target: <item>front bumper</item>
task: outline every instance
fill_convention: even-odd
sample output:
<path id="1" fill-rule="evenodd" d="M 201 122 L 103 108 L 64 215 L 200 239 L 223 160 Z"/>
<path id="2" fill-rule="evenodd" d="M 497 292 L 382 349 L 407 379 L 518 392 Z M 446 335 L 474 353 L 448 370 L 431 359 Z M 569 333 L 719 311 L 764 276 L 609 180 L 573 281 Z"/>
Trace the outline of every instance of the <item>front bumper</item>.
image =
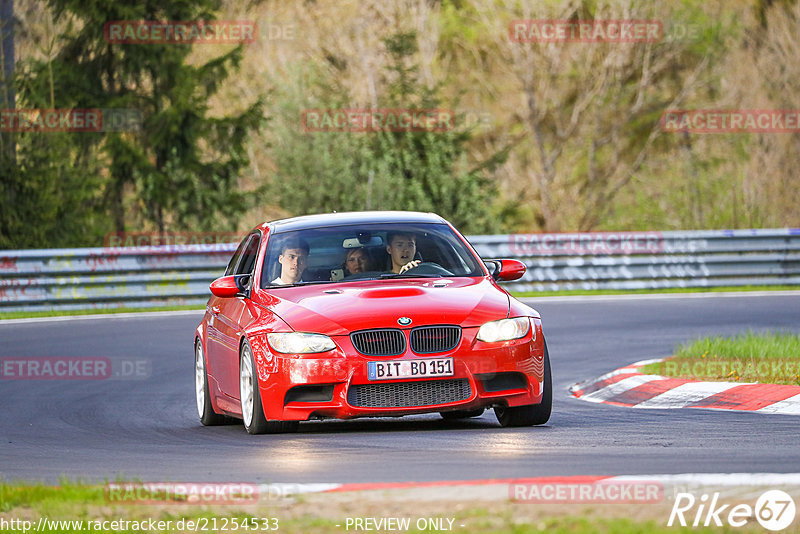
<path id="1" fill-rule="evenodd" d="M 544 376 L 542 322 L 532 317 L 532 329 L 525 338 L 505 342 L 487 343 L 476 340 L 478 328 L 463 328 L 461 341 L 455 349 L 442 353 L 418 355 L 407 349 L 405 353 L 395 357 L 371 357 L 357 353 L 348 336 L 333 337 L 339 349 L 322 354 L 292 355 L 273 353 L 265 340 L 252 340 L 264 413 L 268 420 L 307 420 L 311 418 L 332 418 L 345 419 L 361 417 L 395 416 L 454 410 L 471 410 L 495 405 L 508 406 L 532 405 L 541 402 Z M 453 375 L 448 377 L 369 381 L 367 373 L 367 362 L 372 361 L 414 360 L 453 357 Z"/>

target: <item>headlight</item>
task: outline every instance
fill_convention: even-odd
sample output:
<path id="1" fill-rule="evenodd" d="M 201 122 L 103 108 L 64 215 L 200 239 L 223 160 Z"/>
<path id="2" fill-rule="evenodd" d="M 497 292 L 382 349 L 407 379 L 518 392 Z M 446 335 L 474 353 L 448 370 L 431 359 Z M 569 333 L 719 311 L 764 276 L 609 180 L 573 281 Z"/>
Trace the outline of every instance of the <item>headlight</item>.
<path id="1" fill-rule="evenodd" d="M 481 326 L 477 335 L 477 340 L 488 342 L 493 342 L 506 341 L 521 338 L 527 335 L 531 325 L 528 317 L 518 317 L 520 318 L 505 319 L 486 323 Z"/>
<path id="2" fill-rule="evenodd" d="M 278 352 L 283 353 L 301 354 L 302 353 L 317 353 L 326 352 L 334 349 L 336 345 L 328 336 L 320 334 L 290 332 L 292 333 L 272 333 L 266 334 L 271 347 Z"/>

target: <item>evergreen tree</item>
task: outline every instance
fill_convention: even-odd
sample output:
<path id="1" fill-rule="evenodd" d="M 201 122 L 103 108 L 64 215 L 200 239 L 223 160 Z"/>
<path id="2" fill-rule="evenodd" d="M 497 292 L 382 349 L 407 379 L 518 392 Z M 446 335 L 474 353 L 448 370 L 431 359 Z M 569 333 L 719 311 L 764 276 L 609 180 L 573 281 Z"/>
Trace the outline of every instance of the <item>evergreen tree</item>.
<path id="1" fill-rule="evenodd" d="M 496 191 L 489 177 L 495 166 L 503 161 L 506 153 L 498 153 L 481 164 L 471 168 L 467 161 L 467 147 L 473 132 L 458 127 L 444 131 L 303 132 L 300 123 L 302 109 L 340 109 L 349 107 L 347 88 L 337 86 L 335 74 L 326 76 L 317 68 L 304 66 L 286 95 L 279 95 L 279 122 L 274 146 L 277 169 L 274 182 L 267 195 L 277 190 L 281 206 L 294 214 L 366 209 L 434 211 L 450 220 L 462 230 L 471 233 L 499 231 L 499 224 L 492 215 L 497 206 Z M 415 33 L 399 32 L 383 40 L 391 61 L 384 75 L 388 90 L 378 98 L 380 108 L 424 110 L 441 108 L 438 88 L 428 89 L 418 82 L 414 60 L 417 50 Z"/>
<path id="2" fill-rule="evenodd" d="M 49 6 L 57 20 L 73 21 L 61 36 L 63 42 L 53 61 L 30 61 L 22 70 L 19 94 L 29 108 L 57 108 L 129 109 L 142 118 L 141 127 L 132 131 L 69 134 L 62 136 L 71 146 L 65 149 L 73 165 L 80 159 L 88 183 L 95 187 L 92 201 L 112 217 L 114 231 L 124 231 L 131 207 L 137 210 L 159 230 L 220 228 L 219 215 L 234 219 L 244 209 L 244 196 L 236 184 L 240 173 L 248 164 L 245 146 L 248 134 L 258 128 L 263 119 L 261 99 L 237 113 L 221 118 L 208 116 L 208 101 L 241 60 L 243 49 L 240 45 L 202 65 L 189 65 L 190 44 L 109 44 L 103 33 L 107 21 L 212 21 L 220 2 L 216 0 L 190 0 L 169 3 L 158 0 L 49 0 Z M 43 140 L 34 159 L 43 160 L 50 150 L 55 157 L 54 134 L 37 133 Z M 7 171 L 22 176 L 24 162 L 6 162 Z M 17 215 L 18 224 L 39 224 L 22 214 Z"/>
<path id="3" fill-rule="evenodd" d="M 496 204 L 497 190 L 487 175 L 505 158 L 505 152 L 499 152 L 476 167 L 470 168 L 467 161 L 467 148 L 472 136 L 472 131 L 457 127 L 441 131 L 381 131 L 371 138 L 371 144 L 377 178 L 385 192 L 383 197 L 388 209 L 398 209 L 437 212 L 466 233 L 497 232 L 499 224 L 491 217 Z M 390 84 L 386 100 L 387 107 L 393 108 L 431 110 L 441 108 L 442 101 L 437 94 L 438 88 L 430 89 L 421 85 L 417 77 L 417 67 L 411 61 L 417 51 L 416 32 L 399 32 L 383 40 L 391 60 L 388 68 Z"/>

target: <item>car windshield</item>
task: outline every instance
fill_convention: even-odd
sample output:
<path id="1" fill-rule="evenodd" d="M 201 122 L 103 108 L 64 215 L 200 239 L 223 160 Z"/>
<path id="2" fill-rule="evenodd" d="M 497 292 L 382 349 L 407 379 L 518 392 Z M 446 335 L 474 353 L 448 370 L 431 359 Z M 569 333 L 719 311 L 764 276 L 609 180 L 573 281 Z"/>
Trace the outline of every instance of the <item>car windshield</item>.
<path id="1" fill-rule="evenodd" d="M 474 254 L 447 224 L 421 224 L 396 223 L 392 224 L 369 224 L 279 232 L 270 236 L 261 279 L 261 287 L 276 287 L 320 283 L 343 282 L 391 278 L 468 277 L 484 276 L 485 272 Z M 412 262 L 402 273 L 400 268 Z"/>

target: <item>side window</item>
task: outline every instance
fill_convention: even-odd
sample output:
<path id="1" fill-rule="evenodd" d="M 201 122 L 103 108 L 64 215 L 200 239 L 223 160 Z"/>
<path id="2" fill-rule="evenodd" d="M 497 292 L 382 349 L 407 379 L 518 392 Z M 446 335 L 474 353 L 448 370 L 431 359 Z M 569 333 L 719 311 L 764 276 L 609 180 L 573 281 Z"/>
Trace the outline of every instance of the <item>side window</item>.
<path id="1" fill-rule="evenodd" d="M 226 276 L 234 274 L 234 270 L 238 262 L 247 243 L 251 236 L 246 236 L 239 245 L 236 250 L 228 264 L 224 274 Z"/>
<path id="2" fill-rule="evenodd" d="M 250 235 L 242 251 L 240 263 L 233 274 L 252 274 L 259 250 L 260 236 L 257 232 Z"/>

